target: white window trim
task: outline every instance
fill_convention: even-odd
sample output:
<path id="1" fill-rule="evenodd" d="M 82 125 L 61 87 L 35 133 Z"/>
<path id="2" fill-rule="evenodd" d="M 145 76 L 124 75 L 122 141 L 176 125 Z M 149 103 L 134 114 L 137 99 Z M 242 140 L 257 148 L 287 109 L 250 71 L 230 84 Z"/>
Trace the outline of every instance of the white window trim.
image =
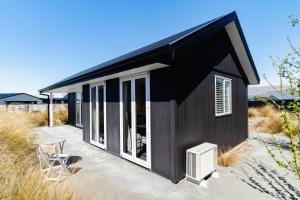
<path id="1" fill-rule="evenodd" d="M 90 98 L 89 104 L 90 110 L 90 143 L 101 148 L 106 150 L 107 148 L 107 132 L 106 109 L 106 85 L 104 80 L 103 82 L 90 84 L 89 94 Z M 96 87 L 96 130 L 95 137 L 96 141 L 99 134 L 99 115 L 98 90 L 98 86 L 103 86 L 104 98 L 104 144 L 99 143 L 92 140 L 92 108 L 91 93 L 92 87 Z"/>
<path id="2" fill-rule="evenodd" d="M 215 116 L 219 116 L 230 115 L 232 114 L 232 79 L 217 75 L 215 75 L 214 78 L 215 79 L 214 82 L 215 86 L 214 84 L 215 90 Z M 223 92 L 223 112 L 221 113 L 217 113 L 217 102 L 216 104 L 217 99 L 216 82 L 217 78 L 219 78 L 223 80 L 222 86 Z M 230 82 L 230 90 L 229 99 L 230 103 L 229 104 L 230 108 L 228 112 L 225 112 L 225 83 L 226 81 Z"/>

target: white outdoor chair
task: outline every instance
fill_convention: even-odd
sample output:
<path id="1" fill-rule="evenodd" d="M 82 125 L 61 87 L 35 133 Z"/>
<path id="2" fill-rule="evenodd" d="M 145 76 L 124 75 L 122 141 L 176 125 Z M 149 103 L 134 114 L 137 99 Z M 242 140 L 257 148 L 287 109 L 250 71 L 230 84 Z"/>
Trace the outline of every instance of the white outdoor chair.
<path id="1" fill-rule="evenodd" d="M 70 175 L 70 172 L 68 171 L 68 167 L 67 163 L 69 158 L 70 158 L 70 154 L 60 154 L 59 148 L 58 144 L 48 144 L 44 145 L 42 144 L 38 146 L 38 156 L 41 169 L 44 174 L 45 181 L 46 180 L 59 182 L 57 181 L 63 181 L 66 177 Z M 52 175 L 53 174 L 56 176 L 52 177 Z"/>

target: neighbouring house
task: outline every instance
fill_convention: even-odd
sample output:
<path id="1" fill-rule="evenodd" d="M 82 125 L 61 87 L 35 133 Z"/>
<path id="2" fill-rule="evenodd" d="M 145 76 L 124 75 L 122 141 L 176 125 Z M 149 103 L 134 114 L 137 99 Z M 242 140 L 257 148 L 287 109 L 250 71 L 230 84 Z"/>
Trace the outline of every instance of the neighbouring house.
<path id="1" fill-rule="evenodd" d="M 279 94 L 271 94 L 269 98 L 276 101 L 293 101 L 296 97 L 296 96 L 288 94 L 281 95 Z"/>
<path id="2" fill-rule="evenodd" d="M 41 104 L 43 103 L 43 99 L 38 97 L 33 96 L 29 94 L 23 93 L 0 93 L 0 105 L 4 105 L 21 104 Z"/>
<path id="3" fill-rule="evenodd" d="M 247 111 L 247 90 L 248 84 L 259 84 L 259 78 L 238 19 L 236 13 L 234 12 L 227 15 L 217 18 L 174 35 L 76 74 L 52 85 L 40 90 L 40 93 L 50 93 L 50 103 L 54 93 L 69 93 L 69 120 L 71 125 L 83 127 L 83 140 L 104 150 L 142 166 L 176 183 L 185 177 L 186 160 L 186 149 L 205 142 L 215 143 L 221 146 L 234 146 L 245 140 L 248 136 Z M 52 104 L 50 104 L 50 117 L 52 112 Z M 50 126 L 54 123 L 50 119 Z"/>
<path id="4" fill-rule="evenodd" d="M 65 95 L 61 97 L 53 97 L 53 104 L 68 104 L 68 95 Z M 43 103 L 49 103 L 49 99 L 47 98 L 43 98 Z"/>
<path id="5" fill-rule="evenodd" d="M 281 105 L 282 103 L 286 105 L 295 100 L 296 100 L 296 96 L 290 94 L 287 86 L 282 87 L 284 88 L 282 96 L 279 91 L 280 91 L 280 86 L 255 86 L 253 87 L 248 87 L 248 107 L 260 107 L 265 105 L 269 103 L 270 104 L 276 104 Z"/>

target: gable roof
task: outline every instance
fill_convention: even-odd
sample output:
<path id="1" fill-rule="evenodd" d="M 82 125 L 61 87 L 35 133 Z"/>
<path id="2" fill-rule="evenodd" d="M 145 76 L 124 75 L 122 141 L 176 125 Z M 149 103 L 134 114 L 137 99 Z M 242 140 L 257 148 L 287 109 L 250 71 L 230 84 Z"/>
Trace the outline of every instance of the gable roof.
<path id="1" fill-rule="evenodd" d="M 21 95 L 25 95 L 33 97 L 39 99 L 43 99 L 26 93 L 0 93 L 0 99 L 2 99 L 15 96 Z"/>
<path id="2" fill-rule="evenodd" d="M 214 33 L 223 28 L 228 24 L 233 21 L 235 22 L 243 44 L 246 52 L 251 64 L 252 69 L 256 80 L 253 82 L 259 83 L 259 77 L 257 72 L 251 55 L 236 14 L 236 11 L 228 14 L 214 19 L 181 32 L 168 37 L 138 49 L 131 52 L 115 58 L 93 67 L 80 72 L 40 90 L 41 93 L 53 89 L 80 82 L 84 79 L 86 80 L 87 78 L 99 73 L 116 68 L 126 61 L 142 56 L 146 54 L 153 53 L 157 52 L 163 49 L 167 49 L 170 51 L 183 42 L 193 38 L 200 35 L 196 33 L 200 32 L 204 35 Z"/>
<path id="3" fill-rule="evenodd" d="M 292 100 L 297 98 L 297 96 L 295 95 L 286 94 L 282 95 L 278 94 L 272 94 L 271 96 L 270 94 L 270 99 L 277 100 Z"/>
<path id="4" fill-rule="evenodd" d="M 0 99 L 9 97 L 19 95 L 24 93 L 0 93 Z"/>

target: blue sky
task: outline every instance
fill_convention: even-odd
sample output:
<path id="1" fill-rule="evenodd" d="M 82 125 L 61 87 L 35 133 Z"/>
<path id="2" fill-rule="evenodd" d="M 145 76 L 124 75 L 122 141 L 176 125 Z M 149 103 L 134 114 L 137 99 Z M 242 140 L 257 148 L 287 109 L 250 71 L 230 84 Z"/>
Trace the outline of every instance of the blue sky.
<path id="1" fill-rule="evenodd" d="M 68 0 L 30 1 L 0 0 L 0 92 L 26 92 L 37 95 L 38 90 L 77 72 L 101 63 L 105 61 L 173 34 L 235 10 L 239 18 L 251 52 L 260 75 L 266 73 L 272 81 L 276 81 L 269 56 L 283 56 L 290 50 L 286 39 L 288 35 L 300 48 L 299 27 L 293 29 L 288 23 L 288 17 L 291 13 L 300 18 L 300 2 L 296 0 L 264 0 L 238 1 L 232 0 L 216 1 L 212 0 L 208 1 L 193 0 L 183 1 L 144 1 L 140 0 L 132 1 L 86 1 Z"/>

